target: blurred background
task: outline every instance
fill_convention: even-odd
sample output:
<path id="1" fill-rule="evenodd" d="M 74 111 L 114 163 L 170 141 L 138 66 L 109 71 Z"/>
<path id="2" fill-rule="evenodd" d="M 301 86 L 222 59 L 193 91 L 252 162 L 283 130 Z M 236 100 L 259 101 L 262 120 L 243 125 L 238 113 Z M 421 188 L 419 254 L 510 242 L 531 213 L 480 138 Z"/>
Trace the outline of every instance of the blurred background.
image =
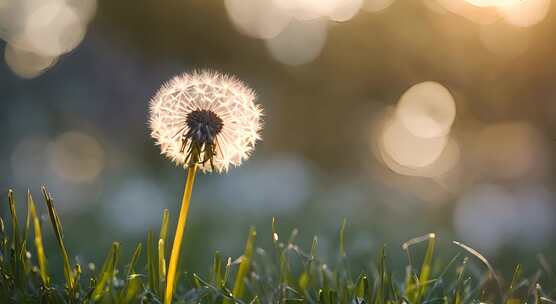
<path id="1" fill-rule="evenodd" d="M 70 252 L 82 263 L 100 263 L 113 240 L 120 240 L 128 253 L 150 228 L 157 232 L 163 208 L 168 208 L 175 221 L 186 173 L 161 156 L 150 137 L 147 125 L 148 101 L 163 82 L 181 72 L 209 68 L 237 75 L 257 91 L 259 103 L 266 109 L 263 137 L 251 159 L 225 175 L 200 175 L 194 192 L 184 247 L 188 269 L 204 270 L 213 252 L 218 249 L 226 256 L 239 257 L 250 225 L 258 226 L 261 243 L 270 242 L 271 217 L 277 216 L 281 234 L 300 228 L 299 243 L 307 249 L 314 234 L 318 236 L 320 254 L 334 258 L 341 219 L 348 219 L 347 240 L 350 255 L 368 259 L 386 242 L 394 259 L 404 257 L 400 246 L 406 239 L 436 231 L 444 256 L 458 251 L 450 241 L 461 240 L 490 258 L 496 268 L 508 270 L 520 261 L 535 271 L 538 253 L 554 259 L 556 231 L 556 179 L 553 173 L 556 156 L 556 89 L 556 5 L 550 0 L 146 0 L 135 1 L 83 0 L 0 0 L 0 47 L 4 56 L 0 66 L 0 214 L 7 218 L 7 189 L 15 188 L 22 215 L 27 188 L 41 203 L 40 186 L 46 184 L 56 200 Z M 46 229 L 50 259 L 58 259 L 51 229 Z M 47 226 L 46 209 L 40 205 Z"/>

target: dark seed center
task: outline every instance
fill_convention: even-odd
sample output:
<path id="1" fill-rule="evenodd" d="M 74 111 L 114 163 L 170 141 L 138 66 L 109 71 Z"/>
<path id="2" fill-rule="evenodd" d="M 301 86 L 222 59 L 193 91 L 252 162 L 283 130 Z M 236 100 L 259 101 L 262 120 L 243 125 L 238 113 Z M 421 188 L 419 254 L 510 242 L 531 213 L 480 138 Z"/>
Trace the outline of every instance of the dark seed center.
<path id="1" fill-rule="evenodd" d="M 221 131 L 223 127 L 223 120 L 216 114 L 212 111 L 208 110 L 194 110 L 187 115 L 186 119 L 186 123 L 189 129 L 185 137 L 197 144 L 201 146 L 204 145 L 213 145 L 216 137 Z"/>

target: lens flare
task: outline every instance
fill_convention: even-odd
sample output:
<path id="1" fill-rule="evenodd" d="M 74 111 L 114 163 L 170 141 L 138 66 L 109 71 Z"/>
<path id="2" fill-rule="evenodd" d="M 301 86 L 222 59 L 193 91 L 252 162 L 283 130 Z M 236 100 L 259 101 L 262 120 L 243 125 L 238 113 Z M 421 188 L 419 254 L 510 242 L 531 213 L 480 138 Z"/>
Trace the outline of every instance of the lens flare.
<path id="1" fill-rule="evenodd" d="M 436 0 L 440 6 L 449 11 L 453 13 L 461 16 L 477 24 L 485 25 L 486 24 L 491 24 L 497 21 L 501 18 L 497 7 L 491 6 L 487 6 L 483 7 L 474 5 L 464 0 Z"/>
<path id="2" fill-rule="evenodd" d="M 0 38 L 5 39 L 9 46 L 5 53 L 7 63 L 15 74 L 24 78 L 32 78 L 37 76 L 54 64 L 58 56 L 68 53 L 77 47 L 84 38 L 87 26 L 95 14 L 97 5 L 96 0 L 8 0 L 0 2 Z"/>
<path id="3" fill-rule="evenodd" d="M 104 150 L 98 141 L 94 138 L 81 132 L 71 131 L 58 136 L 54 142 L 50 144 L 47 151 L 49 160 L 50 167 L 57 175 L 70 182 L 79 183 L 90 182 L 97 178 L 103 169 L 105 164 Z"/>
<path id="4" fill-rule="evenodd" d="M 14 73 L 20 77 L 30 79 L 39 76 L 57 62 L 57 57 L 47 57 L 15 47 L 9 43 L 5 48 L 4 57 L 7 64 Z"/>
<path id="5" fill-rule="evenodd" d="M 458 164 L 460 160 L 460 148 L 458 143 L 454 138 L 450 138 L 439 156 L 430 164 L 422 167 L 412 167 L 401 165 L 387 153 L 383 150 L 379 151 L 381 152 L 380 156 L 383 163 L 391 170 L 398 174 L 408 176 L 434 178 L 441 178 L 448 175 Z"/>
<path id="6" fill-rule="evenodd" d="M 381 142 L 383 150 L 387 154 L 400 165 L 412 168 L 419 167 L 424 167 L 432 164 L 440 157 L 448 141 L 448 137 L 443 136 L 432 138 L 425 138 L 416 136 L 410 131 L 398 119 L 394 119 L 385 125 L 382 135 Z"/>
<path id="7" fill-rule="evenodd" d="M 483 7 L 502 7 L 511 6 L 519 3 L 525 0 L 464 0 L 471 4 L 476 6 Z"/>
<path id="8" fill-rule="evenodd" d="M 399 100 L 397 108 L 397 115 L 399 119 L 407 129 L 416 136 L 426 138 L 438 137 L 448 134 L 456 116 L 456 110 L 454 98 L 446 88 L 438 83 L 429 81 L 417 84 L 408 89 Z"/>
<path id="9" fill-rule="evenodd" d="M 292 21 L 284 31 L 275 38 L 265 41 L 266 46 L 273 58 L 283 63 L 294 66 L 305 64 L 311 62 L 319 56 L 325 44 L 327 35 L 327 25 L 325 20 L 321 19 L 307 21 Z"/>
<path id="10" fill-rule="evenodd" d="M 333 21 L 340 22 L 344 22 L 352 19 L 360 10 L 364 4 L 364 0 L 339 0 L 333 10 L 328 14 L 329 18 Z"/>
<path id="11" fill-rule="evenodd" d="M 373 12 L 374 13 L 379 12 L 386 9 L 393 4 L 395 0 L 366 0 L 363 9 L 369 12 Z"/>
<path id="12" fill-rule="evenodd" d="M 31 12 L 26 18 L 23 33 L 14 37 L 11 42 L 21 48 L 26 49 L 44 56 L 58 56 L 68 52 L 75 48 L 82 40 L 85 34 L 85 26 L 76 11 L 64 2 L 60 1 L 52 1 L 39 7 Z"/>
<path id="13" fill-rule="evenodd" d="M 529 47 L 529 36 L 525 29 L 515 27 L 505 22 L 500 21 L 494 24 L 482 26 L 479 32 L 479 38 L 483 46 L 491 53 L 505 59 L 509 59 L 517 57 L 521 55 L 527 51 Z"/>
<path id="14" fill-rule="evenodd" d="M 272 0 L 226 0 L 225 3 L 229 18 L 239 31 L 246 35 L 257 38 L 266 39 L 273 38 L 283 31 L 290 21 L 293 18 L 275 5 Z"/>
<path id="15" fill-rule="evenodd" d="M 524 0 L 514 5 L 502 7 L 499 9 L 505 20 L 507 22 L 515 26 L 522 27 L 528 27 L 533 26 L 539 23 L 545 19 L 550 9 L 551 4 L 551 0 Z"/>
<path id="16" fill-rule="evenodd" d="M 274 0 L 274 3 L 283 10 L 298 20 L 311 20 L 316 19 L 320 17 L 327 16 L 337 7 L 338 3 L 345 0 Z"/>

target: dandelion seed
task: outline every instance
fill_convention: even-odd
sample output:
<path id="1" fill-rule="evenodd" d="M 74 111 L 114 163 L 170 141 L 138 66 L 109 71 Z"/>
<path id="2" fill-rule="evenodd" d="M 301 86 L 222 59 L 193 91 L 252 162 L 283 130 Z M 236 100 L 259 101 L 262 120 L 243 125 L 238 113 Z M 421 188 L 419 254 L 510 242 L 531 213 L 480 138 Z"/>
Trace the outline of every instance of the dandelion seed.
<path id="1" fill-rule="evenodd" d="M 161 87 L 150 102 L 150 121 L 151 135 L 161 149 L 161 153 L 179 165 L 188 168 L 187 178 L 167 273 L 164 304 L 171 304 L 176 283 L 176 274 L 192 191 L 197 168 L 205 172 L 226 172 L 230 166 L 238 166 L 250 156 L 256 142 L 260 137 L 262 109 L 254 103 L 255 93 L 236 78 L 210 71 L 201 71 L 177 76 Z"/>
<path id="2" fill-rule="evenodd" d="M 240 165 L 242 161 L 248 158 L 253 150 L 255 143 L 260 137 L 262 109 L 254 103 L 256 94 L 236 78 L 210 71 L 201 71 L 177 76 L 165 84 L 161 88 L 151 101 L 150 108 L 150 121 L 151 135 L 161 147 L 161 153 L 176 163 L 187 168 L 196 163 L 202 171 L 207 172 L 215 171 L 220 172 L 226 172 L 231 165 L 236 166 Z"/>

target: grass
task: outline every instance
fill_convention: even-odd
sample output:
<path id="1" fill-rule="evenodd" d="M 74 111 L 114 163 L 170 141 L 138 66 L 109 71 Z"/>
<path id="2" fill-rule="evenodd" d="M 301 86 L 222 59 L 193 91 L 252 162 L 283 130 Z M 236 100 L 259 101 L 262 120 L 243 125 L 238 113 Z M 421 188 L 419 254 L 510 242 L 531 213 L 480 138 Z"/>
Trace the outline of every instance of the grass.
<path id="1" fill-rule="evenodd" d="M 435 257 L 435 235 L 431 234 L 412 239 L 402 245 L 402 249 L 407 253 L 408 261 L 405 274 L 393 274 L 389 268 L 386 247 L 380 251 L 371 266 L 365 269 L 350 267 L 349 255 L 344 245 L 346 222 L 340 227 L 338 260 L 331 266 L 317 256 L 318 239 L 314 238 L 311 247 L 306 252 L 296 244 L 297 229 L 285 240 L 277 233 L 277 223 L 272 221 L 272 246 L 267 250 L 257 247 L 255 227 L 249 230 L 243 256 L 236 259 L 224 259 L 218 252 L 214 255 L 213 266 L 204 274 L 178 272 L 179 281 L 174 296 L 174 303 L 252 304 L 263 303 L 380 304 L 409 303 L 439 303 L 452 304 L 475 303 L 502 303 L 507 304 L 530 303 L 556 303 L 553 299 L 556 293 L 551 270 L 545 261 L 541 270 L 531 277 L 524 277 L 522 267 L 518 265 L 509 281 L 502 278 L 481 254 L 464 244 L 455 242 L 462 250 L 445 264 Z M 27 193 L 27 213 L 22 222 L 16 211 L 16 203 L 13 191 L 8 192 L 9 221 L 0 218 L 0 303 L 162 303 L 166 287 L 169 213 L 164 211 L 159 235 L 148 231 L 145 244 L 138 244 L 131 257 L 121 257 L 119 243 L 114 242 L 108 251 L 102 267 L 96 272 L 83 273 L 81 264 L 72 264 L 70 252 L 65 248 L 61 221 L 56 212 L 52 196 L 43 188 L 45 204 L 63 263 L 63 281 L 51 276 L 42 238 L 43 229 L 32 194 Z M 483 271 L 474 271 L 470 264 L 480 265 Z M 138 265 L 141 260 L 146 260 L 145 265 Z"/>

